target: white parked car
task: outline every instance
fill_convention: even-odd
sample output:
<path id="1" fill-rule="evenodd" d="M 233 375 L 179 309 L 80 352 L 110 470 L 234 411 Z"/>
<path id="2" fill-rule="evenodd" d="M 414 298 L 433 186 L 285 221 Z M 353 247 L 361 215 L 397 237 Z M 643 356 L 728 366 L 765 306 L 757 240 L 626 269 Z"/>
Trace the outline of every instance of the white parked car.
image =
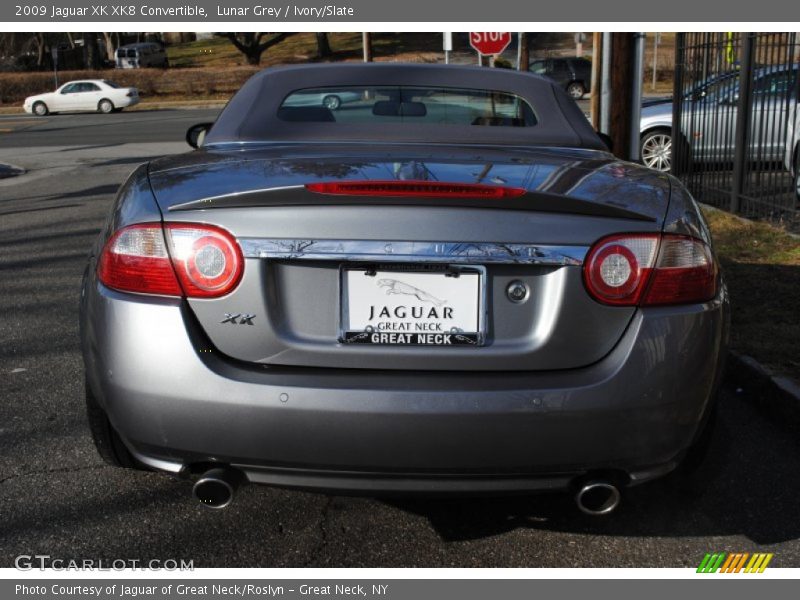
<path id="1" fill-rule="evenodd" d="M 126 88 L 121 87 L 111 81 L 95 79 L 72 81 L 64 84 L 53 92 L 27 97 L 23 105 L 25 112 L 45 117 L 48 113 L 86 111 L 109 113 L 137 104 L 139 100 L 138 90 L 132 87 Z"/>
<path id="2" fill-rule="evenodd" d="M 343 90 L 332 91 L 323 87 L 318 89 L 302 90 L 289 96 L 284 102 L 284 106 L 293 107 L 320 106 L 334 111 L 339 109 L 342 104 L 356 102 L 362 99 L 361 91 Z"/>

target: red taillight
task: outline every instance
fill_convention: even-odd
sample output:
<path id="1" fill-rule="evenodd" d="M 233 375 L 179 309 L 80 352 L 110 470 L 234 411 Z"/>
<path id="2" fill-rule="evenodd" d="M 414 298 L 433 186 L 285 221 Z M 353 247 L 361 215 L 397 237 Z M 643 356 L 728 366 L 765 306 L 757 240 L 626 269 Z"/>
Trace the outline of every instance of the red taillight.
<path id="1" fill-rule="evenodd" d="M 710 250 L 703 241 L 693 238 L 670 234 L 624 234 L 603 238 L 594 245 L 588 254 L 584 266 L 584 280 L 588 291 L 598 301 L 605 304 L 624 306 L 676 304 L 702 302 L 712 299 L 717 293 L 717 270 Z"/>
<path id="2" fill-rule="evenodd" d="M 217 297 L 227 294 L 235 288 L 242 276 L 244 261 L 240 247 L 233 236 L 224 230 L 212 226 L 169 223 L 165 225 L 169 243 L 169 250 L 180 282 L 187 296 L 192 297 Z"/>
<path id="3" fill-rule="evenodd" d="M 718 278 L 717 269 L 713 256 L 708 246 L 701 241 L 693 238 L 673 235 L 665 235 L 662 241 L 657 264 L 651 278 L 644 302 L 647 305 L 671 304 L 705 302 L 714 298 L 717 293 Z"/>
<path id="4" fill-rule="evenodd" d="M 125 228 L 115 233 L 106 244 L 98 260 L 97 275 L 101 282 L 108 287 L 116 290 L 151 294 L 180 296 L 182 292 L 169 257 L 163 230 L 159 224 L 140 224 Z"/>
<path id="5" fill-rule="evenodd" d="M 189 224 L 168 224 L 163 227 L 158 223 L 136 224 L 118 231 L 106 244 L 98 262 L 98 277 L 105 286 L 121 291 L 150 294 L 209 298 L 222 296 L 233 290 L 241 279 L 244 263 L 241 251 L 235 239 L 226 231 L 209 225 Z"/>
<path id="6" fill-rule="evenodd" d="M 306 184 L 305 188 L 312 192 L 333 195 L 406 197 L 424 197 L 441 198 L 446 197 L 502 199 L 520 197 L 527 191 L 522 188 L 489 185 L 483 184 L 452 183 L 429 181 L 404 181 L 390 180 L 388 181 L 352 181 Z"/>

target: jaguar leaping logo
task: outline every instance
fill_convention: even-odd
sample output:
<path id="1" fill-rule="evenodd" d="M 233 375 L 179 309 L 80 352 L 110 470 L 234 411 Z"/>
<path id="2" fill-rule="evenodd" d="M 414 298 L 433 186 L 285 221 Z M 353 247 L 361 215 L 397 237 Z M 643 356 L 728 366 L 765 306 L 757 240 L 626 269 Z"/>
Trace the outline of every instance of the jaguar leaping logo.
<path id="1" fill-rule="evenodd" d="M 447 303 L 447 300 L 442 300 L 424 291 L 409 284 L 393 279 L 379 279 L 376 283 L 379 287 L 386 288 L 386 295 L 407 295 L 414 296 L 421 301 L 425 302 L 429 302 L 439 307 Z"/>

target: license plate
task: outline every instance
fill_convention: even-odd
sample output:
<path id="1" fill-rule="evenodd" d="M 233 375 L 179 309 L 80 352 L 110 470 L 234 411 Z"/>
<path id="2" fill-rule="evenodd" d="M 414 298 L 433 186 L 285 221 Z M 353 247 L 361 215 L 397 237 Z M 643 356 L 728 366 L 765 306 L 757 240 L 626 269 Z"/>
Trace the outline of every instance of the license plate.
<path id="1" fill-rule="evenodd" d="M 342 277 L 342 342 L 355 344 L 449 346 L 476 346 L 482 343 L 483 282 L 481 272 L 475 269 L 464 268 L 456 271 L 427 272 L 355 269 L 344 269 Z"/>

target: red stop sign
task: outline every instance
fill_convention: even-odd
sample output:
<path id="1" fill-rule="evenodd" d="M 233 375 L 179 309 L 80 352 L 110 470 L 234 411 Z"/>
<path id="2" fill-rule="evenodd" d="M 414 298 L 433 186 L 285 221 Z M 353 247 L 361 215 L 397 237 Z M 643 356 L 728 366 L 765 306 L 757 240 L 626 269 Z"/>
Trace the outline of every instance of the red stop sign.
<path id="1" fill-rule="evenodd" d="M 473 32 L 469 33 L 470 45 L 479 53 L 483 55 L 494 55 L 499 54 L 504 51 L 511 41 L 511 33 L 507 32 Z"/>

